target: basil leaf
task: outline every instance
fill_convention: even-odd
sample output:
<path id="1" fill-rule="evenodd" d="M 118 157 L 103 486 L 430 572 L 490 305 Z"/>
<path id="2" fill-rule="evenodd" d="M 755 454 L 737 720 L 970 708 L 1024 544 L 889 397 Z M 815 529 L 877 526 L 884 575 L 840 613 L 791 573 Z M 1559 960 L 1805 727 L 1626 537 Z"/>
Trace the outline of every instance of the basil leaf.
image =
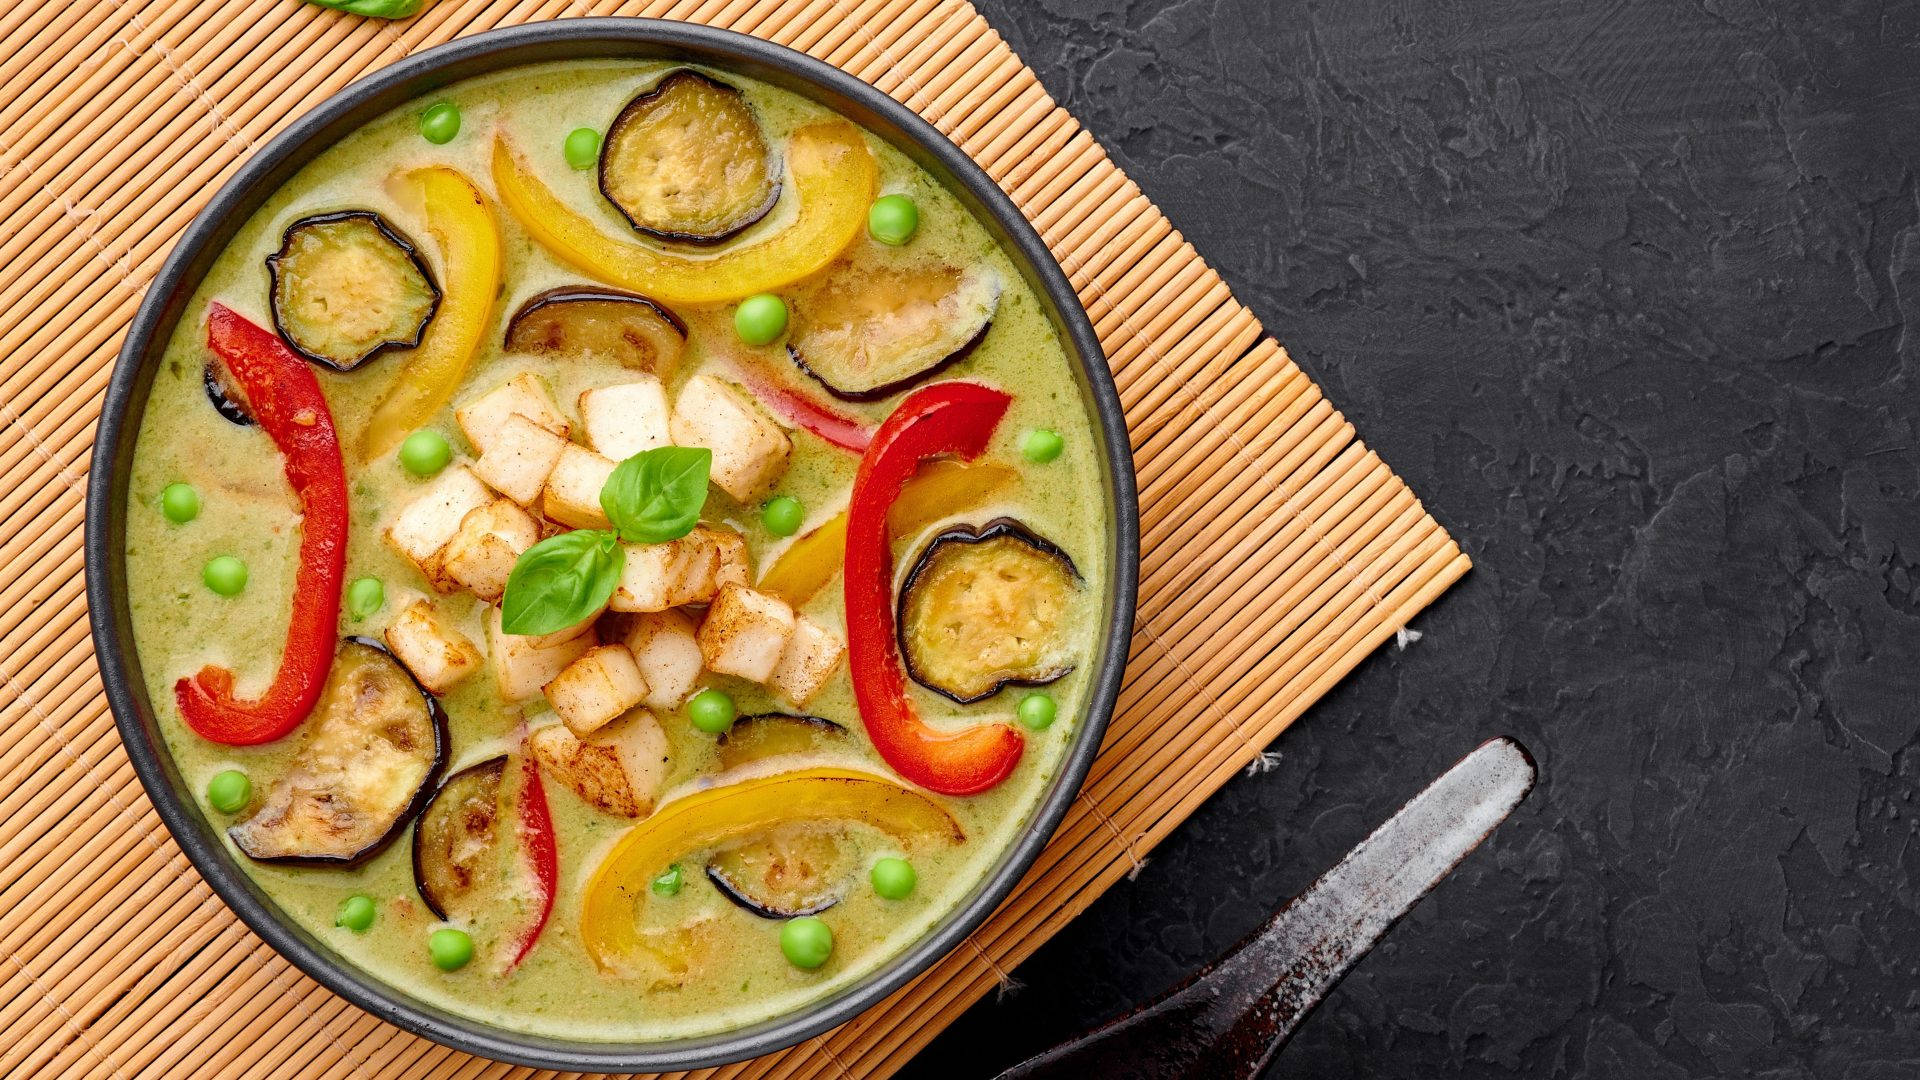
<path id="1" fill-rule="evenodd" d="M 308 0 L 316 5 L 364 16 L 389 19 L 400 19 L 412 16 L 422 8 L 424 0 Z"/>
<path id="2" fill-rule="evenodd" d="M 502 629 L 511 635 L 545 635 L 577 624 L 600 610 L 609 600 L 624 571 L 625 551 L 614 532 L 602 530 L 576 530 L 541 541 L 522 554 L 511 571 L 502 603 Z"/>
<path id="3" fill-rule="evenodd" d="M 619 463 L 605 484 L 600 497 L 602 508 L 625 540 L 643 543 L 663 543 L 687 535 L 697 523 L 707 495 L 712 453 L 708 448 L 668 446 L 644 451 Z"/>

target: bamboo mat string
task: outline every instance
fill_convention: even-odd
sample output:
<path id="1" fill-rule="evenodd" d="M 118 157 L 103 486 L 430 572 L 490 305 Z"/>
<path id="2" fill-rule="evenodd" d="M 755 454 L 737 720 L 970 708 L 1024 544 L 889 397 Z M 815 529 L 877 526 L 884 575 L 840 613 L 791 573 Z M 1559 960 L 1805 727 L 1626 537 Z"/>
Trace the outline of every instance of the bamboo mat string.
<path id="1" fill-rule="evenodd" d="M 403 23 L 356 19 L 286 0 L 110 0 L 109 5 L 17 6 L 0 12 L 0 81 L 22 88 L 0 105 L 0 386 L 0 612 L 0 850 L 8 859 L 1 892 L 0 1075 L 135 1077 L 551 1077 L 463 1056 L 380 1023 L 309 981 L 231 918 L 147 809 L 102 703 L 86 635 L 78 537 L 90 425 L 133 303 L 194 211 L 254 147 L 329 92 L 389 61 L 493 25 L 596 14 L 666 15 L 729 26 L 803 49 L 902 99 L 961 144 L 1029 214 L 1087 303 L 1127 409 L 1140 479 L 1143 549 L 1138 629 L 1119 710 L 1086 787 L 1017 892 L 957 950 L 869 1013 L 785 1053 L 700 1074 L 704 1077 L 863 1080 L 889 1075 L 973 1000 L 1019 986 L 1012 969 L 1110 886 L 1140 872 L 1152 847 L 1229 777 L 1276 760 L 1264 746 L 1375 647 L 1416 638 L 1406 623 L 1471 565 L 1438 525 L 1168 222 L 964 0 L 441 0 Z M 128 114 L 123 102 L 161 103 Z"/>

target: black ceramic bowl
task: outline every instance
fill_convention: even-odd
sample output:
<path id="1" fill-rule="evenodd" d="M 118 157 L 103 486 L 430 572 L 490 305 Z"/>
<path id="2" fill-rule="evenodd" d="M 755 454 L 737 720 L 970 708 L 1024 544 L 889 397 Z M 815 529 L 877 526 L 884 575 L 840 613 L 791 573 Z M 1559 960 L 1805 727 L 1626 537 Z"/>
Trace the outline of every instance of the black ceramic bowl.
<path id="1" fill-rule="evenodd" d="M 559 1070 L 655 1072 L 712 1066 L 777 1051 L 846 1021 L 894 991 L 957 945 L 1005 899 L 1056 827 L 1087 773 L 1114 706 L 1128 650 L 1138 562 L 1138 514 L 1130 454 L 1121 408 L 1093 329 L 1067 280 L 1032 227 L 982 169 L 917 115 L 856 78 L 800 53 L 751 37 L 689 24 L 637 19 L 577 19 L 496 30 L 456 41 L 399 62 L 348 87 L 287 128 L 242 167 L 193 222 L 157 276 L 134 319 L 109 387 L 96 437 L 87 510 L 88 599 L 102 680 L 132 763 L 163 820 L 205 879 L 255 932 L 310 976 L 365 1010 L 422 1036 L 489 1058 Z M 741 1030 L 683 1040 L 630 1044 L 527 1036 L 467 1019 L 413 998 L 356 968 L 295 924 L 246 876 L 197 807 L 164 747 L 140 674 L 129 622 L 124 546 L 130 466 L 140 415 L 167 341 L 198 282 L 236 230 L 279 186 L 320 151 L 367 121 L 432 90 L 465 78 L 527 63 L 605 57 L 677 59 L 710 64 L 780 86 L 829 106 L 904 150 L 971 206 L 1050 305 L 1057 328 L 1075 359 L 1080 391 L 1098 422 L 1114 520 L 1106 543 L 1114 579 L 1088 712 L 1050 789 L 1011 847 L 948 917 L 897 957 L 840 992 L 792 1013 Z"/>

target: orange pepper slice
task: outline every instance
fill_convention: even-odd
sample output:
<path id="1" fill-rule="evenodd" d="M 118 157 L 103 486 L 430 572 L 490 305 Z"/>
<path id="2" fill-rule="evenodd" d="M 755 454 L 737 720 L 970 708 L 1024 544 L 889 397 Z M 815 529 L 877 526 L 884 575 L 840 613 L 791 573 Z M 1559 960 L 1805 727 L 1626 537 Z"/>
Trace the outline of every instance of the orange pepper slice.
<path id="1" fill-rule="evenodd" d="M 925 463 L 903 489 L 888 513 L 889 532 L 894 539 L 913 534 L 960 508 L 977 504 L 1015 483 L 1019 472 L 1010 466 L 991 462 L 971 463 L 954 460 L 937 460 Z M 841 571 L 846 551 L 847 513 L 841 512 L 787 547 L 762 576 L 759 590 L 778 596 L 795 606 L 804 605 Z"/>
<path id="2" fill-rule="evenodd" d="M 394 449 L 410 433 L 429 421 L 448 404 L 468 370 L 489 328 L 502 276 L 502 246 L 496 218 L 485 196 L 461 172 L 435 165 L 398 174 L 388 184 L 399 200 L 416 208 L 439 249 L 445 296 L 420 345 L 414 350 L 373 411 L 360 440 L 363 460 L 371 460 Z"/>
<path id="3" fill-rule="evenodd" d="M 792 189 L 800 203 L 796 219 L 764 240 L 706 255 L 685 255 L 615 237 L 556 197 L 503 137 L 496 137 L 491 168 L 499 197 L 535 240 L 558 258 L 603 281 L 667 302 L 694 304 L 731 301 L 778 288 L 822 269 L 860 235 L 877 187 L 877 166 L 860 132 L 849 123 L 832 121 L 802 127 L 791 134 L 786 153 Z"/>
<path id="4" fill-rule="evenodd" d="M 962 844 L 966 835 L 952 815 L 927 796 L 879 776 L 846 769 L 816 768 L 752 779 L 711 788 L 669 801 L 619 839 L 592 874 L 583 896 L 581 939 L 600 969 L 618 974 L 647 975 L 655 952 L 641 937 L 635 908 L 648 897 L 650 881 L 674 861 L 776 824 L 795 822 L 853 822 L 880 829 L 910 848 L 929 843 Z"/>

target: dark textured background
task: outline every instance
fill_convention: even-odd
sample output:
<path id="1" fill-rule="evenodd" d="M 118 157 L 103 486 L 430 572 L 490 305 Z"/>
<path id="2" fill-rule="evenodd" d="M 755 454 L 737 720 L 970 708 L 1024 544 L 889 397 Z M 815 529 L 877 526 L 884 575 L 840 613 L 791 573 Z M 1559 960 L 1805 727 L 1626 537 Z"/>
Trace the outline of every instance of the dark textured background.
<path id="1" fill-rule="evenodd" d="M 904 1076 L 983 1076 L 1161 989 L 1242 937 L 1429 779 L 1487 735 L 1512 732 L 1539 756 L 1544 783 L 1509 823 L 1352 974 L 1280 1058 L 1273 1074 L 1294 1077 L 1811 1077 L 1876 1080 L 1920 1074 L 1920 538 L 1917 362 L 1920 358 L 1920 3 L 1841 0 L 1136 0 L 975 0 L 990 19 L 1284 343 L 1477 561 L 1470 576 L 1415 623 L 1426 639 L 1373 657 L 1277 742 L 1278 769 L 1234 781 L 1156 852 L 1140 878 L 1115 889 L 1017 971 L 1025 989 L 974 1008 Z"/>

